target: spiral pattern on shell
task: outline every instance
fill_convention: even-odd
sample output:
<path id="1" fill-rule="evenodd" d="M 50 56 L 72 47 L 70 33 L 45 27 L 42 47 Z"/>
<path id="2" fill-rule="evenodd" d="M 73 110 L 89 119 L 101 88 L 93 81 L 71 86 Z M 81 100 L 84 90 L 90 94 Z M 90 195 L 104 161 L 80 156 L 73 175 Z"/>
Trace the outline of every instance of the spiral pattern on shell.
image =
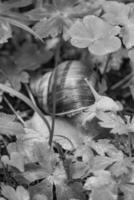
<path id="1" fill-rule="evenodd" d="M 69 113 L 81 108 L 87 107 L 93 104 L 94 102 L 94 97 L 89 87 L 86 83 L 84 79 L 86 78 L 91 81 L 93 86 L 97 85 L 96 84 L 96 77 L 94 77 L 93 72 L 90 66 L 86 66 L 79 61 L 65 61 L 57 66 L 57 68 L 52 71 L 47 73 L 43 76 L 39 78 L 35 81 L 31 82 L 31 88 L 34 95 L 36 96 L 40 106 L 47 114 L 52 113 L 52 92 L 53 84 L 57 84 L 56 85 L 56 113 L 57 115 L 61 115 L 65 113 Z M 55 71 L 56 69 L 56 79 L 55 83 L 54 83 Z"/>

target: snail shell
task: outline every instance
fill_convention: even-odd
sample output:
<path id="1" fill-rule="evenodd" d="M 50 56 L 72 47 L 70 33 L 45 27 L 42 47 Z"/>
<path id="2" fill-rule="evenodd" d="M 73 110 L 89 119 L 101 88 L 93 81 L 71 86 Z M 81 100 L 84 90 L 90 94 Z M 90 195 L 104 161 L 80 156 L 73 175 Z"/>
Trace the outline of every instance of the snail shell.
<path id="1" fill-rule="evenodd" d="M 56 99 L 56 115 L 59 116 L 65 116 L 65 115 L 70 117 L 70 113 L 71 114 L 75 113 L 75 117 L 80 118 L 78 119 L 82 118 L 82 112 L 79 111 L 93 104 L 95 100 L 93 95 L 89 87 L 85 81 L 84 79 L 87 78 L 92 84 L 94 88 L 96 85 L 96 79 L 97 79 L 93 72 L 92 68 L 89 66 L 84 65 L 82 62 L 78 61 L 65 61 L 57 66 L 53 71 L 47 73 L 43 76 L 31 82 L 31 88 L 34 95 L 36 96 L 40 106 L 45 112 L 49 114 L 52 113 L 53 106 L 52 103 L 53 85 L 56 84 L 56 93 L 55 91 Z M 55 73 L 56 75 L 56 81 L 55 78 Z"/>
<path id="2" fill-rule="evenodd" d="M 94 102 L 94 97 L 89 87 L 86 83 L 84 79 L 86 78 L 91 81 L 93 86 L 95 86 L 96 82 L 96 77 L 93 77 L 93 72 L 91 68 L 85 65 L 78 61 L 66 61 L 57 66 L 56 71 L 56 82 L 55 80 L 56 88 L 56 114 L 60 114 L 70 112 L 70 110 L 76 110 L 82 107 L 86 107 L 92 105 Z M 55 70 L 52 71 L 47 73 L 43 76 L 31 82 L 31 88 L 33 93 L 37 98 L 40 105 L 43 110 L 48 113 L 52 113 L 52 90 L 54 82 Z"/>

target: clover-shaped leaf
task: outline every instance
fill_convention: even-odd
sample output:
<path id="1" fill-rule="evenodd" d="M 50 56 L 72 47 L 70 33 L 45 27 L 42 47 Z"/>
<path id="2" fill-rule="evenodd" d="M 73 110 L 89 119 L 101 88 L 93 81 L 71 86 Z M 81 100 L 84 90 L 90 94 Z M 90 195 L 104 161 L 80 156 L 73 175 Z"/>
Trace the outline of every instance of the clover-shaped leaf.
<path id="1" fill-rule="evenodd" d="M 133 3 L 129 4 L 125 4 L 113 1 L 107 1 L 109 2 L 105 2 L 103 6 L 104 12 L 105 12 L 103 16 L 102 16 L 105 20 L 114 25 L 120 25 L 122 27 L 121 30 L 120 36 L 122 37 L 122 40 L 124 44 L 127 49 L 132 48 L 130 47 L 134 46 L 134 36 L 133 38 L 134 30 L 134 5 Z"/>
<path id="2" fill-rule="evenodd" d="M 105 13 L 103 16 L 106 20 L 113 24 L 117 24 L 115 25 L 122 24 L 124 22 L 126 22 L 128 18 L 129 10 L 130 10 L 128 5 L 123 4 L 125 3 L 121 3 L 114 1 L 107 1 L 103 4 L 103 8 Z"/>
<path id="3" fill-rule="evenodd" d="M 73 45 L 80 48 L 84 48 L 88 47 L 89 51 L 94 54 L 99 55 L 103 55 L 117 51 L 121 47 L 121 43 L 119 39 L 120 38 L 115 37 L 120 33 L 120 29 L 118 26 L 114 26 L 110 25 L 106 22 L 97 16 L 91 15 L 83 18 L 83 21 L 77 20 L 74 24 L 69 31 L 69 33 L 71 37 L 71 41 L 72 45 Z"/>

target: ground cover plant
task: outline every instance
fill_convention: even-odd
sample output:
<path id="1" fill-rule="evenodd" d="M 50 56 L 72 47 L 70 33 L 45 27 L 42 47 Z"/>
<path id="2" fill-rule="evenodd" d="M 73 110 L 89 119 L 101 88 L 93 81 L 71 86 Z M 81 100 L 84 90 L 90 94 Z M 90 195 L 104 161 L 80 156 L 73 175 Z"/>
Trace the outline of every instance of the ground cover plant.
<path id="1" fill-rule="evenodd" d="M 134 1 L 124 0 L 116 1 L 100 0 L 7 0 L 1 0 L 0 3 L 0 200 L 75 200 L 134 200 L 134 36 Z M 58 73 L 57 69 L 62 62 L 65 69 L 71 61 L 70 67 L 74 64 L 81 70 L 79 74 L 84 83 L 91 92 L 95 100 L 88 108 L 88 112 L 82 107 L 66 112 L 62 104 L 64 113 L 57 115 L 56 104 L 56 81 L 62 78 L 62 74 Z M 44 88 L 52 88 L 51 104 L 52 113 L 48 113 L 46 107 L 43 107 L 47 100 L 47 96 L 42 90 L 42 82 L 35 82 L 44 74 L 48 74 L 51 70 L 54 74 L 53 87 L 51 87 L 51 81 L 48 81 Z M 91 85 L 90 81 L 81 74 L 85 65 L 91 70 L 97 73 L 97 89 Z M 80 112 L 84 118 L 80 124 L 79 118 L 75 118 Z M 68 90 L 68 95 L 74 95 L 73 91 Z M 34 96 L 33 88 L 38 90 Z M 75 119 L 75 123 L 71 123 L 71 119 Z M 76 82 L 74 77 L 72 83 Z M 68 96 L 64 96 L 66 101 Z M 86 130 L 82 127 L 87 126 Z M 93 123 L 95 119 L 95 126 Z"/>

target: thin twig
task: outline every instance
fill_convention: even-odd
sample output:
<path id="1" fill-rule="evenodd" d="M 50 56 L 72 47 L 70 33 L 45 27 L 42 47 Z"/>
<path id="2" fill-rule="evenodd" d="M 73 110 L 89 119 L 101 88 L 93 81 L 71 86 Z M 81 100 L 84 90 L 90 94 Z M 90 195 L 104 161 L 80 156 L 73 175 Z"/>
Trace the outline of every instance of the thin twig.
<path id="1" fill-rule="evenodd" d="M 109 62 L 111 58 L 111 54 L 109 54 L 107 58 L 106 65 L 105 63 L 105 68 L 103 74 L 105 74 L 107 70 L 109 63 Z"/>
<path id="2" fill-rule="evenodd" d="M 11 104 L 8 99 L 4 96 L 4 99 L 7 104 L 12 111 L 20 122 L 21 122 L 23 126 L 25 126 L 25 122 L 24 121 L 21 117 L 16 111 Z"/>
<path id="3" fill-rule="evenodd" d="M 134 73 L 131 73 L 126 76 L 121 80 L 113 85 L 110 89 L 111 90 L 113 90 L 119 87 L 127 81 L 131 79 L 134 75 Z"/>

